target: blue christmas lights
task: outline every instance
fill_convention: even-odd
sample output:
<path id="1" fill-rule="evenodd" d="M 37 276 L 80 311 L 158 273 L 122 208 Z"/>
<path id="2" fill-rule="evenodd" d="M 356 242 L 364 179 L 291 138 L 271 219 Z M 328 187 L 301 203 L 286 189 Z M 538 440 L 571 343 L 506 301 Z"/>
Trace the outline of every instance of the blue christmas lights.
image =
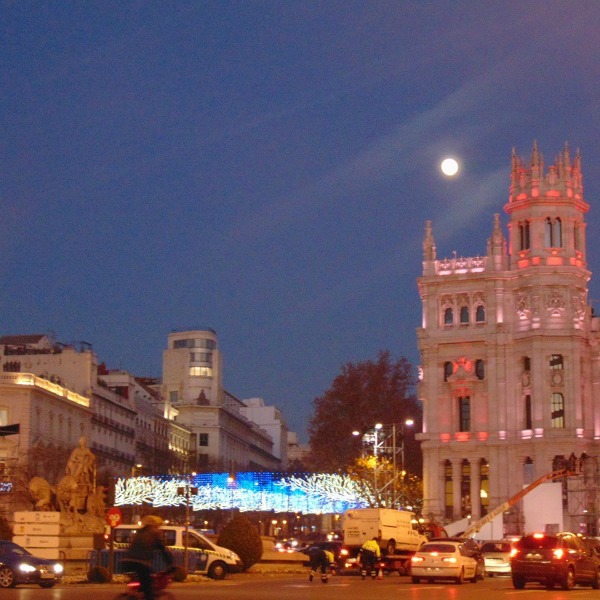
<path id="1" fill-rule="evenodd" d="M 156 476 L 117 478 L 115 484 L 115 506 L 148 504 L 155 507 L 184 506 L 189 502 L 190 509 L 194 511 L 214 509 L 236 509 L 244 511 L 298 512 L 308 514 L 341 513 L 349 509 L 368 506 L 355 483 L 349 476 L 337 474 L 299 474 L 260 472 L 240 472 L 232 476 L 228 473 L 208 473 L 186 476 Z"/>

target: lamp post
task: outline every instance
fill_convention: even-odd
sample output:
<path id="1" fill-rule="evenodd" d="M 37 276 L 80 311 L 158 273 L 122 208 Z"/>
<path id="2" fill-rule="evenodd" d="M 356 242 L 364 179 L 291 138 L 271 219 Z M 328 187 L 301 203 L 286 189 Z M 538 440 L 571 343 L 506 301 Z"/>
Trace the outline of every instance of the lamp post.
<path id="1" fill-rule="evenodd" d="M 405 428 L 414 425 L 414 419 L 408 418 L 401 423 L 401 445 L 400 449 L 401 455 L 401 468 L 400 473 L 402 477 L 402 484 L 404 483 L 405 469 Z M 393 504 L 395 507 L 397 501 L 396 488 L 397 471 L 396 460 L 397 449 L 396 448 L 396 424 L 393 424 L 392 428 L 393 428 L 392 438 L 393 444 L 393 498 Z"/>
<path id="2" fill-rule="evenodd" d="M 401 471 L 404 475 L 405 469 L 405 426 L 410 427 L 414 425 L 414 420 L 409 418 L 405 420 L 402 424 L 401 435 Z"/>
<path id="3" fill-rule="evenodd" d="M 183 565 L 187 573 L 188 565 L 189 530 L 190 512 L 190 497 L 196 495 L 198 492 L 198 488 L 191 485 L 192 479 L 197 473 L 194 472 L 187 476 L 186 484 L 177 488 L 178 495 L 185 497 L 185 519 L 184 542 L 184 548 Z"/>

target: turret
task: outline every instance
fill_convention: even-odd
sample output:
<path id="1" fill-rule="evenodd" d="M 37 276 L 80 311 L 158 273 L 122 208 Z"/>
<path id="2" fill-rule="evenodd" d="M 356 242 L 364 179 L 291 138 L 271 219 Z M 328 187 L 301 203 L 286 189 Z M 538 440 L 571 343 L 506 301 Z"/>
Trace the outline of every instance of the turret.
<path id="1" fill-rule="evenodd" d="M 584 201 L 581 168 L 581 157 L 578 149 L 575 159 L 571 161 L 569 146 L 565 144 L 564 150 L 558 155 L 554 164 L 544 174 L 544 158 L 534 142 L 530 163 L 518 158 L 513 148 L 511 163 L 511 182 L 508 202 L 504 208 L 509 217 L 509 252 L 512 258 L 512 267 L 520 268 L 532 266 L 552 266 L 569 265 L 581 267 L 586 266 L 584 216 L 590 206 Z"/>

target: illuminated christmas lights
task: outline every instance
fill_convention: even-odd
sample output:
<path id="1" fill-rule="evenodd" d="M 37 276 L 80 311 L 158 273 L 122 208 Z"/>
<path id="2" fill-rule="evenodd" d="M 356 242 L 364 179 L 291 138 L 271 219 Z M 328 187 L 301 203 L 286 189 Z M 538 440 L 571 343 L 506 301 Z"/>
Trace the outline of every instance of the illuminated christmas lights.
<path id="1" fill-rule="evenodd" d="M 192 511 L 235 508 L 244 511 L 300 512 L 309 514 L 340 513 L 352 508 L 366 507 L 368 503 L 353 480 L 348 475 L 332 474 L 301 474 L 253 472 L 240 472 L 231 477 L 229 473 L 202 474 L 191 476 L 153 476 L 118 478 L 115 483 L 115 506 L 147 504 L 156 507 L 173 507 L 190 505 Z M 192 490 L 196 493 L 181 493 L 181 488 Z"/>

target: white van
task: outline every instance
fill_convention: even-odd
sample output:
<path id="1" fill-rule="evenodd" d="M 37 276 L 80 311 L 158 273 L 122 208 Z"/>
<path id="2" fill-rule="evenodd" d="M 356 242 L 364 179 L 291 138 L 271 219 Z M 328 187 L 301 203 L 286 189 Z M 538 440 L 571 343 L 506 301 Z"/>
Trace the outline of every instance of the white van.
<path id="1" fill-rule="evenodd" d="M 229 573 L 241 572 L 242 568 L 242 561 L 236 553 L 226 548 L 216 545 L 199 532 L 188 527 L 187 536 L 188 558 L 191 563 L 190 572 L 205 574 L 214 579 L 222 579 Z M 175 555 L 184 551 L 184 541 L 186 534 L 186 529 L 182 526 L 163 525 L 159 530 L 164 543 Z M 141 526 L 137 525 L 120 525 L 113 529 L 114 549 L 128 548 L 132 537 Z M 176 555 L 174 561 L 178 563 Z"/>

